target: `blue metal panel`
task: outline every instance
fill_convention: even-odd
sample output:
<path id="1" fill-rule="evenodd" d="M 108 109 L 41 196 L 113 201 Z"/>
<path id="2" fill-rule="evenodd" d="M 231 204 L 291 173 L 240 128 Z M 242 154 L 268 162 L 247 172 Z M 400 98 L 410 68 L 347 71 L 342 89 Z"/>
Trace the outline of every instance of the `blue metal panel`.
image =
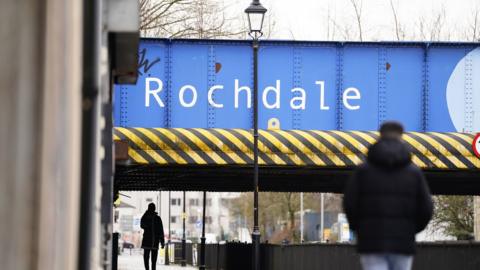
<path id="1" fill-rule="evenodd" d="M 422 130 L 422 101 L 423 97 L 422 93 L 423 67 L 423 50 L 421 47 L 413 48 L 392 47 L 387 50 L 386 60 L 382 67 L 386 74 L 386 120 L 393 119 L 400 121 L 404 124 L 406 129 L 411 130 Z"/>
<path id="2" fill-rule="evenodd" d="M 234 92 L 236 79 L 238 82 L 238 86 L 241 87 L 245 86 L 251 88 L 251 104 L 253 104 L 252 100 L 253 96 L 252 67 L 252 58 L 251 47 L 247 45 L 239 46 L 235 46 L 235 53 L 232 53 L 232 46 L 224 45 L 215 45 L 216 61 L 216 83 L 224 86 L 223 90 L 214 91 L 214 99 L 216 103 L 223 104 L 223 108 L 219 108 L 215 109 L 216 127 L 249 129 L 252 125 L 252 119 L 253 107 L 247 108 L 247 94 L 242 91 L 238 96 L 238 108 L 235 108 Z"/>
<path id="3" fill-rule="evenodd" d="M 478 128 L 476 115 L 479 114 L 480 85 L 473 74 L 478 73 L 480 51 L 478 44 L 458 43 L 359 43 L 270 41 L 261 43 L 259 54 L 259 128 L 267 128 L 270 120 L 278 120 L 282 129 L 314 129 L 375 130 L 384 120 L 397 120 L 403 123 L 408 131 L 468 131 Z M 139 127 L 165 127 L 240 128 L 247 129 L 252 127 L 253 65 L 251 43 L 243 41 L 194 40 L 149 40 L 141 41 L 139 66 L 140 76 L 136 86 L 116 85 L 114 115 L 116 126 Z"/>
<path id="4" fill-rule="evenodd" d="M 432 130 L 444 132 L 455 130 L 448 111 L 446 97 L 446 90 L 448 81 L 452 72 L 456 65 L 465 55 L 465 49 L 461 47 L 447 47 L 443 46 L 439 47 L 435 46 L 431 46 L 429 50 L 429 77 L 428 100 L 428 106 L 427 110 L 428 118 L 428 130 Z M 463 91 L 463 89 L 458 89 L 459 91 Z"/>
<path id="5" fill-rule="evenodd" d="M 305 110 L 301 111 L 301 124 L 300 128 L 306 130 L 310 129 L 323 130 L 331 130 L 336 129 L 337 97 L 336 94 L 336 50 L 335 46 L 327 46 L 325 47 L 304 47 L 302 50 L 302 62 L 300 86 L 304 87 L 307 93 L 307 102 Z M 317 81 L 324 81 L 324 109 L 321 109 L 320 99 L 321 95 L 319 86 L 314 83 Z"/>
<path id="6" fill-rule="evenodd" d="M 341 130 L 343 129 L 343 117 L 342 102 L 343 80 L 343 71 L 344 47 L 344 43 L 337 44 L 336 57 L 336 108 L 336 129 Z"/>
<path id="7" fill-rule="evenodd" d="M 208 57 L 209 45 L 181 44 L 176 44 L 172 49 L 172 59 L 174 59 L 172 67 L 171 78 L 172 104 L 171 127 L 183 127 L 187 128 L 194 127 L 207 127 L 207 122 L 208 118 L 207 111 L 208 105 L 207 101 L 208 79 Z"/>
<path id="8" fill-rule="evenodd" d="M 343 113 L 343 130 L 376 130 L 378 127 L 378 53 L 379 47 L 350 45 L 344 48 L 343 88 L 342 91 L 345 91 L 345 89 L 354 88 L 359 90 L 361 94 L 361 99 L 355 99 L 348 103 L 352 106 L 359 106 L 359 109 L 354 110 L 345 108 L 342 95 L 342 101 L 340 105 Z"/>
<path id="9" fill-rule="evenodd" d="M 302 78 L 302 64 L 303 66 L 302 59 L 302 49 L 299 45 L 294 47 L 293 72 L 293 89 L 297 90 L 291 90 L 291 100 L 298 98 L 303 98 L 302 89 L 299 89 L 303 86 L 301 82 Z M 292 109 L 292 129 L 301 129 L 301 123 L 302 113 L 303 109 Z"/>
<path id="10" fill-rule="evenodd" d="M 114 121 L 117 125 L 118 126 L 124 126 L 119 124 L 121 121 L 121 109 L 120 111 L 121 103 L 121 90 L 122 86 L 118 85 L 114 85 L 113 95 L 114 95 L 113 99 L 114 103 L 113 110 L 113 117 Z"/>
<path id="11" fill-rule="evenodd" d="M 165 57 L 167 44 L 160 42 L 141 42 L 139 57 L 139 78 L 136 85 L 125 85 L 116 87 L 117 91 L 120 87 L 120 103 L 116 99 L 115 104 L 121 105 L 120 120 L 119 126 L 136 127 L 141 127 L 164 126 L 166 113 L 165 109 L 159 106 L 158 102 L 152 96 L 147 105 L 145 94 L 147 79 L 158 76 L 164 78 L 166 61 Z M 167 95 L 165 80 L 164 79 L 162 89 L 159 93 L 160 100 L 165 102 Z M 151 88 L 155 89 L 162 86 L 155 82 L 151 81 L 148 83 Z"/>
<path id="12" fill-rule="evenodd" d="M 293 119 L 293 111 L 290 107 L 290 102 L 292 95 L 290 90 L 293 88 L 294 64 L 294 51 L 293 47 L 268 45 L 260 49 L 259 54 L 259 126 L 265 128 L 269 120 L 276 118 L 280 120 L 280 125 L 282 129 L 292 129 Z M 279 86 L 280 94 L 279 102 L 280 108 L 269 109 L 265 105 L 273 105 L 277 102 L 275 92 L 271 91 L 265 92 L 263 89 L 275 87 Z M 264 100 L 263 93 L 267 93 Z M 277 86 L 277 81 L 279 82 Z"/>

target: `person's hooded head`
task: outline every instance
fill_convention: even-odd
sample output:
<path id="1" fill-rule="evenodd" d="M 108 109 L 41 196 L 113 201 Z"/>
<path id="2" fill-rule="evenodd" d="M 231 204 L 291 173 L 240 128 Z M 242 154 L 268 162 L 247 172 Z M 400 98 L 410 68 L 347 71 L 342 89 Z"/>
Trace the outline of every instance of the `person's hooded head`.
<path id="1" fill-rule="evenodd" d="M 379 130 L 380 134 L 380 138 L 377 143 L 371 146 L 368 153 L 368 162 L 378 167 L 389 169 L 401 168 L 407 166 L 411 161 L 411 155 L 410 150 L 406 144 L 402 141 L 402 137 L 404 130 L 401 123 L 393 121 L 389 121 L 382 124 Z"/>
<path id="2" fill-rule="evenodd" d="M 150 203 L 148 206 L 147 212 L 154 213 L 156 209 L 156 207 L 154 203 Z"/>
<path id="3" fill-rule="evenodd" d="M 394 139 L 401 140 L 401 138 L 404 132 L 404 129 L 402 124 L 398 122 L 394 121 L 389 121 L 385 122 L 381 125 L 379 130 L 381 138 L 384 139 Z"/>

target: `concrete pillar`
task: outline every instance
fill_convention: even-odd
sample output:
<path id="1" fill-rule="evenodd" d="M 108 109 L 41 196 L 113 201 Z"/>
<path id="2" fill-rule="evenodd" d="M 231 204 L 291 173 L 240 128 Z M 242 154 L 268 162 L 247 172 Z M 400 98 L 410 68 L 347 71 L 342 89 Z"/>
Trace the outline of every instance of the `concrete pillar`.
<path id="1" fill-rule="evenodd" d="M 474 196 L 474 204 L 473 202 L 474 208 L 474 237 L 476 241 L 480 241 L 480 196 Z"/>
<path id="2" fill-rule="evenodd" d="M 8 0 L 0 2 L 0 110 L 0 219 L 0 260 L 2 270 L 27 269 L 76 269 L 78 224 L 79 190 L 81 86 L 81 73 L 82 3 L 78 1 L 44 0 Z"/>

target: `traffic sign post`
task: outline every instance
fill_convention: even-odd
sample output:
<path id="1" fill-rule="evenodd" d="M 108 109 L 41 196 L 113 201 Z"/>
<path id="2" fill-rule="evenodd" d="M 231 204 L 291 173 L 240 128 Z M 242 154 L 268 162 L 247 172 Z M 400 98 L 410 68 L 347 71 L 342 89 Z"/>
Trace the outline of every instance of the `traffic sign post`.
<path id="1" fill-rule="evenodd" d="M 475 137 L 472 143 L 472 147 L 475 154 L 479 159 L 480 157 L 480 133 L 478 133 Z"/>

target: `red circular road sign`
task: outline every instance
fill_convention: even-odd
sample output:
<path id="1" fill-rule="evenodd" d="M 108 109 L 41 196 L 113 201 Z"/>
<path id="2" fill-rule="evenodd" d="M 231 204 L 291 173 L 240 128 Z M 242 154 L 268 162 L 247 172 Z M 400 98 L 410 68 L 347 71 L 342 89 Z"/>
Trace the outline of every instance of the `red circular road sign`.
<path id="1" fill-rule="evenodd" d="M 480 158 L 480 133 L 478 133 L 475 137 L 473 141 L 472 146 L 474 152 L 476 156 Z"/>

